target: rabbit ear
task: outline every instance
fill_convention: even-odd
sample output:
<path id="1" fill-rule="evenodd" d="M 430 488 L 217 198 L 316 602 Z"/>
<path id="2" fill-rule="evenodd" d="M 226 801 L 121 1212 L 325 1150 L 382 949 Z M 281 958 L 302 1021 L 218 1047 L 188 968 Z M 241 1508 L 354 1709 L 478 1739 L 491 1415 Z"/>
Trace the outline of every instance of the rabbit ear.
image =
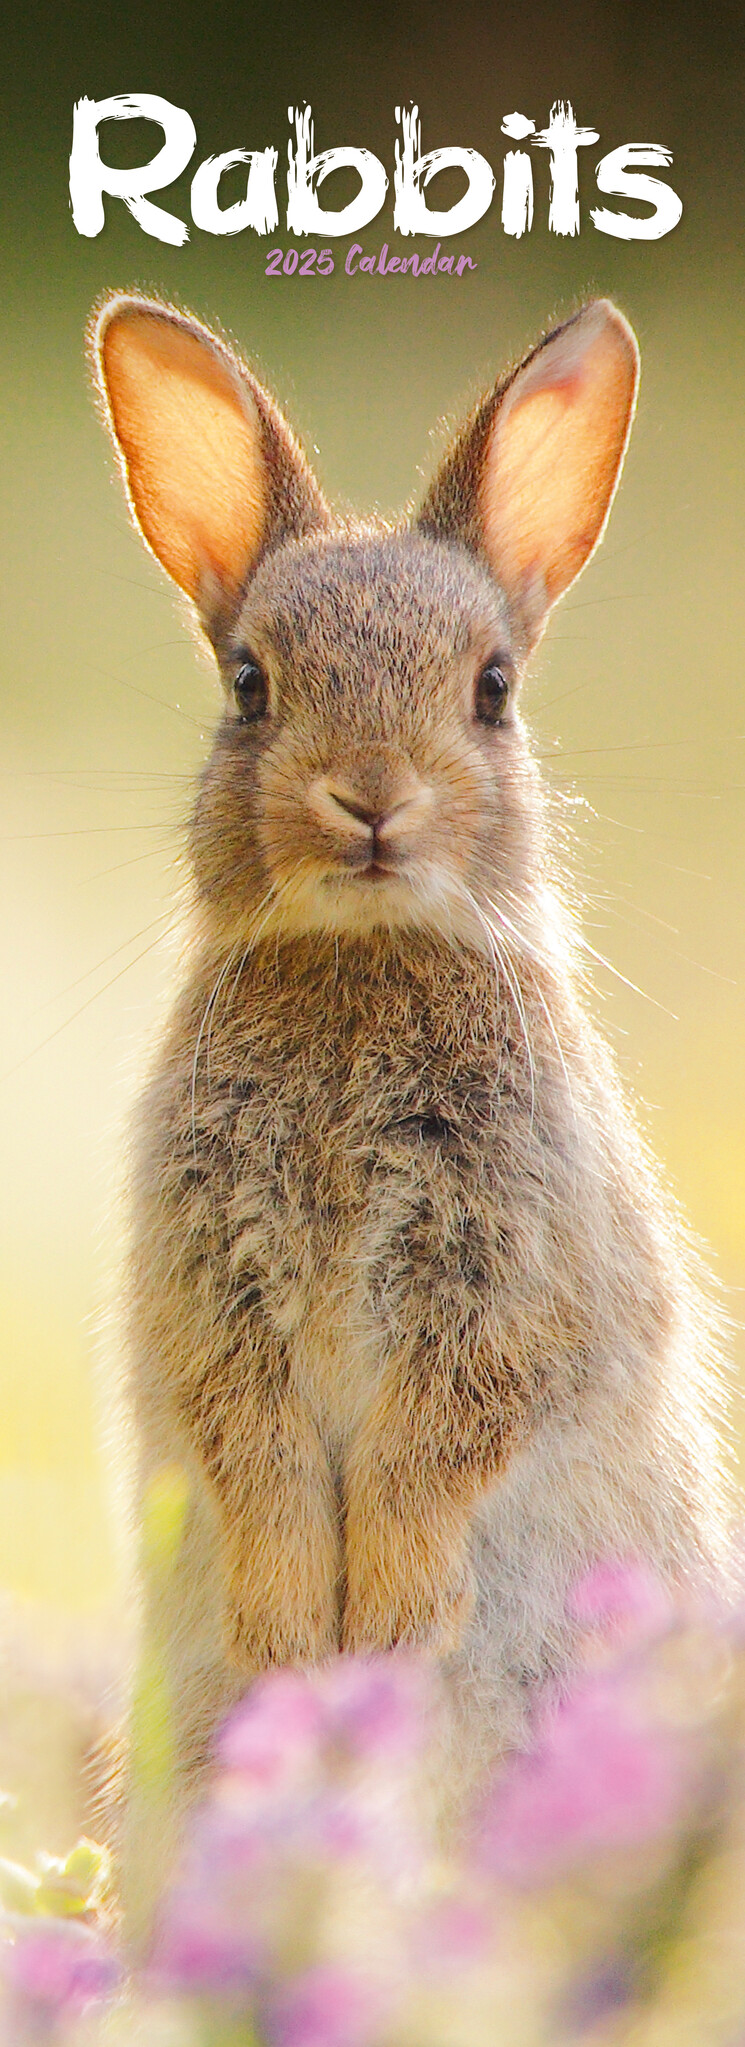
<path id="1" fill-rule="evenodd" d="M 621 468 L 634 411 L 638 381 L 638 350 L 632 329 L 610 301 L 599 300 L 588 305 L 539 344 L 516 371 L 484 401 L 456 439 L 428 493 L 419 520 L 425 531 L 460 541 L 485 559 L 506 595 L 518 636 L 527 652 L 538 640 L 550 608 L 576 578 L 602 535 Z"/>
<path id="2" fill-rule="evenodd" d="M 329 516 L 321 493 L 300 449 L 271 399 L 231 350 L 196 321 L 158 303 L 132 296 L 116 296 L 103 307 L 93 332 L 93 358 L 133 515 L 150 549 L 197 608 L 207 629 L 216 634 L 235 612 L 247 579 L 262 552 L 284 537 L 297 536 L 327 522 Z"/>

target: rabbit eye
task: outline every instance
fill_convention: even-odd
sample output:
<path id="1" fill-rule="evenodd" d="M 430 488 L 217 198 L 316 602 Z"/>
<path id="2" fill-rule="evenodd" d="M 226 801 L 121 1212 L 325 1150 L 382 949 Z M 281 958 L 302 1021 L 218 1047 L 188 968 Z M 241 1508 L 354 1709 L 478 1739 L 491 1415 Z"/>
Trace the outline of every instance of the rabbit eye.
<path id="1" fill-rule="evenodd" d="M 240 668 L 233 683 L 233 693 L 242 723 L 256 722 L 266 715 L 268 704 L 268 688 L 266 678 L 259 664 L 252 659 L 247 659 Z"/>
<path id="2" fill-rule="evenodd" d="M 491 662 L 482 671 L 477 680 L 475 698 L 475 715 L 480 722 L 493 726 L 500 724 L 508 696 L 508 684 L 503 672 L 495 662 Z"/>

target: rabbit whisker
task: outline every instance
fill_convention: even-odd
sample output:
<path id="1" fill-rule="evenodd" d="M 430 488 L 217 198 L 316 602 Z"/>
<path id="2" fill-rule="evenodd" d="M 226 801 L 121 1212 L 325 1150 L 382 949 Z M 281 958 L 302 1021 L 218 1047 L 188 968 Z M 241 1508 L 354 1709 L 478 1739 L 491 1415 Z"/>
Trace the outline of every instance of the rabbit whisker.
<path id="1" fill-rule="evenodd" d="M 530 1127 L 531 1134 L 534 1126 L 536 1094 L 536 1074 L 534 1057 L 524 1002 L 518 978 L 506 950 L 501 944 L 490 920 L 467 885 L 460 883 L 461 891 L 482 928 L 498 981 L 500 967 L 510 989 L 523 1036 L 529 1067 L 531 1094 Z"/>
<path id="2" fill-rule="evenodd" d="M 177 928 L 177 919 L 170 924 L 166 924 L 165 929 L 157 934 L 134 958 L 126 963 L 103 987 L 93 991 L 70 1017 L 65 1018 L 46 1038 L 32 1048 L 13 1066 L 0 1075 L 0 1081 L 4 1082 L 11 1078 L 58 1037 L 66 1029 L 82 1015 L 100 997 L 105 994 L 133 967 L 150 954 L 169 932 Z"/>
<path id="3" fill-rule="evenodd" d="M 576 1132 L 578 1131 L 578 1121 L 573 1088 L 560 1040 L 550 1007 L 545 997 L 538 977 L 532 969 L 531 962 L 539 958 L 523 935 L 507 916 L 502 907 L 487 897 L 490 909 L 515 939 L 522 952 L 526 955 L 525 968 L 549 1029 L 563 1074 Z"/>
<path id="4" fill-rule="evenodd" d="M 218 973 L 207 1000 L 198 1030 L 193 1057 L 191 1080 L 191 1124 L 194 1165 L 198 1165 L 196 1118 L 196 1088 L 199 1058 L 203 1036 L 208 1024 L 214 1004 L 218 998 L 220 990 L 236 954 L 237 946 L 233 945 Z"/>

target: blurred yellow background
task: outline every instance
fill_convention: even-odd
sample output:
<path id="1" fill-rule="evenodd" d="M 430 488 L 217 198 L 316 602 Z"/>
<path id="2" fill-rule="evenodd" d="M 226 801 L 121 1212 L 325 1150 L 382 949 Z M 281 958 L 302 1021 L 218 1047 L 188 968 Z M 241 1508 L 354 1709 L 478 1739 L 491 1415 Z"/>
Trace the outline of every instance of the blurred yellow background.
<path id="1" fill-rule="evenodd" d="M 615 295 L 638 331 L 643 355 L 642 399 L 624 479 L 601 554 L 557 613 L 526 690 L 526 708 L 552 785 L 570 795 L 587 936 L 623 978 L 597 968 L 597 1005 L 676 1193 L 705 1239 L 736 1322 L 745 1299 L 745 1131 L 744 1008 L 745 709 L 742 697 L 743 422 L 736 124 L 741 54 L 734 8 L 540 7 L 520 23 L 506 7 L 307 9 L 232 6 L 210 15 L 190 1 L 149 11 L 147 22 L 104 20 L 92 6 L 24 10 L 7 66 L 4 190 L 10 210 L 2 310 L 3 473 L 2 798 L 0 914 L 2 918 L 0 1329 L 0 1584 L 60 1612 L 97 1613 L 118 1600 L 117 1521 L 102 1445 L 114 1289 L 116 1189 L 126 1108 L 170 983 L 181 820 L 217 707 L 215 687 L 164 580 L 131 533 L 86 385 L 81 337 L 91 304 L 107 287 L 136 285 L 177 299 L 238 337 L 311 448 L 326 490 L 362 509 L 400 507 L 433 463 L 435 421 L 458 413 L 512 356 L 587 292 Z M 215 239 L 196 231 L 181 251 L 147 239 L 119 203 L 109 202 L 106 230 L 92 243 L 75 234 L 66 197 L 73 98 L 155 90 L 191 111 L 199 152 L 277 145 L 281 221 L 289 104 L 312 101 L 318 147 L 365 143 L 393 170 L 394 106 L 413 97 L 421 108 L 425 149 L 455 142 L 482 150 L 499 177 L 491 213 L 458 243 L 479 265 L 462 279 L 346 279 L 340 262 L 332 279 L 266 278 L 265 250 L 288 237 Z M 547 233 L 548 165 L 536 155 L 536 227 L 521 244 L 500 231 L 501 117 L 517 107 L 543 125 L 560 95 L 602 139 L 581 157 L 582 234 L 568 243 Z M 665 142 L 675 153 L 670 179 L 685 201 L 682 225 L 660 244 L 613 242 L 590 226 L 596 159 L 625 140 Z M 107 131 L 112 162 L 151 154 L 153 130 Z M 372 250 L 392 235 L 390 208 L 360 238 Z M 187 218 L 188 178 L 164 201 Z M 745 1352 L 739 1326 L 732 1336 L 741 1384 Z"/>

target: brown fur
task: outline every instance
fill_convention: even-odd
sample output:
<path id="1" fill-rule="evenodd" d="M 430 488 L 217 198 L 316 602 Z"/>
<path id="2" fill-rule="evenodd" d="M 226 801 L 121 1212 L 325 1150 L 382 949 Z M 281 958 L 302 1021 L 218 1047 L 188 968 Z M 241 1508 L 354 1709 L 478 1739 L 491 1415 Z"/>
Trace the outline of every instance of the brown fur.
<path id="1" fill-rule="evenodd" d="M 210 536 L 209 602 L 200 575 L 189 592 L 214 633 L 227 703 L 196 799 L 189 837 L 194 889 L 184 983 L 139 1109 L 132 1176 L 130 1390 L 143 1482 L 176 1456 L 191 1474 L 191 1507 L 180 1563 L 147 1618 L 169 1667 L 181 1781 L 193 1784 L 219 1711 L 264 1666 L 416 1641 L 444 1659 L 473 1744 L 492 1749 L 520 1736 L 536 1684 L 565 1668 L 571 1645 L 566 1591 L 594 1557 L 638 1553 L 678 1580 L 713 1567 L 723 1543 L 723 1487 L 713 1424 L 712 1324 L 679 1229 L 582 1001 L 570 921 L 556 887 L 539 777 L 515 700 L 524 650 L 603 529 L 633 410 L 636 353 L 620 315 L 593 306 L 544 344 L 540 387 L 569 392 L 556 463 L 579 503 L 578 526 L 531 549 L 531 525 L 554 535 L 544 481 L 531 497 L 530 390 L 493 434 L 505 386 L 477 412 L 428 495 L 421 526 L 395 531 L 334 525 L 286 436 L 281 461 L 295 465 L 284 538 L 276 532 L 282 481 L 273 465 L 266 531 L 237 610 L 213 601 L 220 534 Z M 241 724 L 231 686 L 249 651 L 269 677 L 269 715 Z M 496 658 L 511 688 L 503 723 L 488 727 L 474 716 L 474 678 Z M 573 405 L 590 391 L 595 473 L 585 496 Z M 120 299 L 103 318 L 103 354 L 110 322 L 177 316 Z M 518 508 L 499 481 L 526 448 Z M 501 579 L 496 535 L 519 533 Z M 369 872 L 371 832 L 387 873 Z M 605 447 L 594 420 L 615 408 Z M 158 1858 L 151 1835 L 138 1860 Z M 119 394 L 108 389 L 115 434 Z"/>

